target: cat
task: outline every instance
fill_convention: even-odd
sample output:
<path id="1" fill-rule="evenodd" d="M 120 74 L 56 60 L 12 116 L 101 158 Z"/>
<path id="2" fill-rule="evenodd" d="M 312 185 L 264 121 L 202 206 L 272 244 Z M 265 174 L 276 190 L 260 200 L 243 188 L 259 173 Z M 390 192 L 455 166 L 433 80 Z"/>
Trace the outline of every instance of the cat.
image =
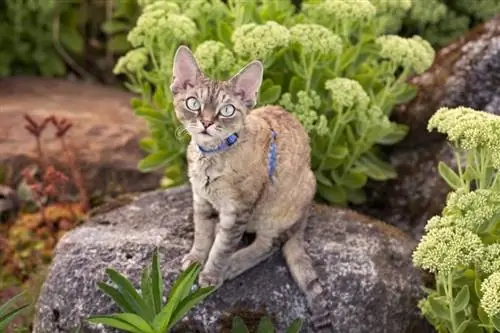
<path id="1" fill-rule="evenodd" d="M 305 250 L 303 237 L 309 209 L 316 191 L 316 179 L 310 165 L 310 144 L 308 134 L 300 122 L 289 112 L 278 106 L 271 105 L 255 108 L 263 76 L 263 64 L 258 60 L 251 61 L 231 78 L 224 81 L 211 79 L 201 71 L 192 52 L 187 46 L 180 45 L 174 55 L 172 80 L 170 85 L 176 117 L 191 137 L 187 150 L 188 174 L 193 194 L 194 241 L 190 251 L 182 258 L 182 270 L 194 262 L 203 264 L 198 281 L 199 286 L 220 286 L 226 280 L 231 280 L 265 260 L 281 248 L 292 276 L 307 298 L 310 307 L 316 306 L 323 292 L 310 258 Z M 236 249 L 245 232 L 255 233 L 255 240 L 245 248 Z M 212 217 L 219 216 L 218 229 Z"/>

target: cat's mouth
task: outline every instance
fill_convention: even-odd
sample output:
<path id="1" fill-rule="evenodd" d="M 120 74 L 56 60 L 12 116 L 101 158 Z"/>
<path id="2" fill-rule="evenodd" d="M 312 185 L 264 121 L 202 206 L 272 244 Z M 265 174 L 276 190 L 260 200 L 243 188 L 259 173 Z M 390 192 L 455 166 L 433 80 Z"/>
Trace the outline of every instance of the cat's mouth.
<path id="1" fill-rule="evenodd" d="M 203 135 L 211 136 L 210 132 L 209 134 L 208 132 L 205 128 L 204 130 L 199 133 Z"/>

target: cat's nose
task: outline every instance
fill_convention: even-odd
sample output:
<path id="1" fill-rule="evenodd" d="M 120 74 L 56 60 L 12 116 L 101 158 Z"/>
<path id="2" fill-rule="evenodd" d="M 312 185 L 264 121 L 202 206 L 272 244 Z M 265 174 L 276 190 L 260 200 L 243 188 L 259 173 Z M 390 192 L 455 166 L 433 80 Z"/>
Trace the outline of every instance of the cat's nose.
<path id="1" fill-rule="evenodd" d="M 201 122 L 205 129 L 206 129 L 214 123 L 212 120 L 208 119 L 201 119 Z"/>

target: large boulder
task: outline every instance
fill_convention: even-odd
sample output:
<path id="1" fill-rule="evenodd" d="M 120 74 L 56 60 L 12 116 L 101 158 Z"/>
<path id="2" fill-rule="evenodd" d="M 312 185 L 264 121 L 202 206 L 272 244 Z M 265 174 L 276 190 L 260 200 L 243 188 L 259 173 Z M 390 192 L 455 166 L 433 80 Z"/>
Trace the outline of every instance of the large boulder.
<path id="1" fill-rule="evenodd" d="M 30 116 L 39 123 L 45 118 L 53 115 L 60 119 L 65 118 L 73 124 L 67 135 L 67 143 L 73 146 L 78 165 L 83 175 L 85 185 L 90 195 L 97 194 L 150 190 L 158 186 L 161 176 L 161 171 L 144 174 L 137 169 L 137 162 L 146 155 L 139 147 L 139 139 L 147 134 L 147 124 L 134 114 L 129 102 L 133 95 L 121 90 L 94 83 L 87 83 L 62 79 L 27 77 L 13 77 L 0 80 L 0 167 L 12 171 L 10 185 L 14 185 L 19 181 L 21 169 L 37 162 L 36 144 L 34 138 L 25 128 L 24 113 Z M 50 161 L 70 175 L 61 150 L 61 144 L 54 136 L 55 131 L 53 126 L 48 126 L 43 133 L 41 141 L 44 152 Z"/>
<path id="2" fill-rule="evenodd" d="M 420 76 L 413 77 L 410 81 L 418 87 L 418 94 L 412 101 L 396 109 L 393 115 L 395 121 L 409 125 L 410 129 L 409 135 L 399 144 L 391 148 L 389 152 L 391 162 L 398 172 L 398 178 L 387 182 L 371 182 L 368 187 L 368 203 L 356 209 L 411 233 L 417 240 L 422 235 L 424 227 L 430 217 L 440 213 L 444 207 L 446 196 L 450 189 L 440 176 L 437 168 L 440 160 L 453 167 L 455 164 L 454 155 L 444 136 L 435 132 L 429 133 L 427 129 L 428 120 L 441 107 L 456 107 L 461 105 L 493 113 L 500 114 L 500 15 L 477 27 L 456 41 L 439 51 L 431 68 Z"/>
<path id="3" fill-rule="evenodd" d="M 159 246 L 162 271 L 166 281 L 166 291 L 179 273 L 181 257 L 190 249 L 193 235 L 190 187 L 181 187 L 165 191 L 156 191 L 144 194 L 128 205 L 94 217 L 82 226 L 65 235 L 57 246 L 54 259 L 37 304 L 34 333 L 68 333 L 79 323 L 86 332 L 96 333 L 115 332 L 108 328 L 88 324 L 85 320 L 89 315 L 110 313 L 118 310 L 98 288 L 95 283 L 106 280 L 105 269 L 111 267 L 123 273 L 138 287 L 141 270 L 150 263 L 152 250 Z M 349 210 L 314 205 L 306 234 L 307 249 L 330 296 L 328 300 L 336 327 L 333 332 L 368 333 L 389 333 L 430 332 L 427 324 L 420 317 L 416 304 L 420 297 L 420 273 L 412 266 L 411 254 L 416 244 L 403 233 L 395 228 Z M 201 305 L 191 312 L 178 332 L 228 332 L 232 316 L 236 314 L 252 321 L 261 314 L 267 314 L 275 320 L 278 332 L 285 332 L 285 326 L 298 317 L 307 318 L 306 301 L 291 277 L 281 254 L 277 253 L 266 261 L 235 279 L 227 282 Z M 313 332 L 307 319 L 303 332 Z"/>

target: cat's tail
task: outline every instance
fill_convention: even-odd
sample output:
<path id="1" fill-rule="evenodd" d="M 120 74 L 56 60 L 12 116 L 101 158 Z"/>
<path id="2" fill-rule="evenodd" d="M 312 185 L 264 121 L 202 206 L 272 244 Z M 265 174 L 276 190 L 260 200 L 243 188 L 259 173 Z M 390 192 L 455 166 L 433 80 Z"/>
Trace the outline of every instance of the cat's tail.
<path id="1" fill-rule="evenodd" d="M 320 284 L 317 273 L 313 266 L 311 258 L 307 253 L 304 246 L 303 231 L 300 231 L 289 238 L 283 246 L 283 253 L 291 274 L 293 278 L 301 290 L 305 295 L 307 300 L 309 309 L 312 315 L 311 322 L 315 332 L 319 332 L 324 333 L 329 332 L 334 332 L 333 324 L 328 306 L 326 294 Z"/>

